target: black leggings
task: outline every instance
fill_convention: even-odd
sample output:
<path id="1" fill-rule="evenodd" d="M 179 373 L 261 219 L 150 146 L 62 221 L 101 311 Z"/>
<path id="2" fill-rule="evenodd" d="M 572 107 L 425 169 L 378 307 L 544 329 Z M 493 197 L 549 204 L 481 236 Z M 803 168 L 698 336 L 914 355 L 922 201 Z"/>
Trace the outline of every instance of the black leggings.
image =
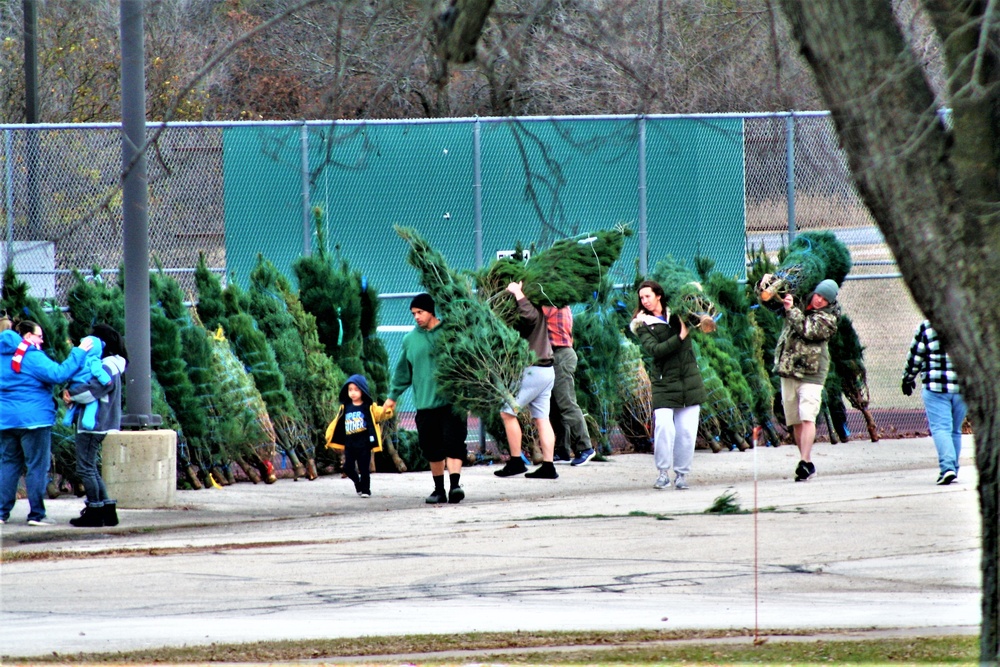
<path id="1" fill-rule="evenodd" d="M 371 450 L 367 447 L 353 447 L 347 446 L 345 450 L 344 470 L 347 476 L 354 482 L 356 491 L 360 493 L 370 493 L 370 468 Z"/>

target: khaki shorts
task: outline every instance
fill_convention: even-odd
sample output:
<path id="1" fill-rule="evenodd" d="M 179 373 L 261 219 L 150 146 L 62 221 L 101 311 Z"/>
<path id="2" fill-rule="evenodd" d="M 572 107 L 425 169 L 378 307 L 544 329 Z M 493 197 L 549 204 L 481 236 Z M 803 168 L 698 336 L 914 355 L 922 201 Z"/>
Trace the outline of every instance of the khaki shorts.
<path id="1" fill-rule="evenodd" d="M 791 426 L 804 422 L 815 422 L 821 407 L 823 386 L 818 384 L 810 383 L 805 383 L 795 378 L 789 378 L 781 377 L 781 386 L 782 402 L 786 425 Z"/>

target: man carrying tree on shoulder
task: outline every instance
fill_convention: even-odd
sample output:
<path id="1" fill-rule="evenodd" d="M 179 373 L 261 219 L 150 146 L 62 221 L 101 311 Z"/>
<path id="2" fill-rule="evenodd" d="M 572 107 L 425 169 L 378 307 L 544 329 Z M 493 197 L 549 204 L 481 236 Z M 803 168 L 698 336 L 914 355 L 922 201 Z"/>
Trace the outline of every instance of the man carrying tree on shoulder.
<path id="1" fill-rule="evenodd" d="M 459 480 L 466 455 L 467 420 L 465 416 L 457 414 L 447 398 L 440 392 L 435 378 L 438 329 L 441 320 L 435 316 L 435 302 L 429 294 L 421 293 L 411 301 L 410 309 L 417 326 L 403 337 L 402 353 L 393 374 L 388 398 L 383 407 L 394 410 L 398 399 L 408 388 L 412 387 L 416 411 L 416 423 L 419 445 L 430 466 L 434 482 L 434 490 L 426 499 L 427 504 L 458 503 L 466 497 Z M 450 491 L 446 494 L 444 486 L 444 472 L 447 467 L 450 480 Z"/>
<path id="2" fill-rule="evenodd" d="M 528 407 L 537 427 L 543 459 L 542 464 L 534 471 L 525 475 L 530 478 L 553 479 L 559 478 L 553 462 L 555 438 L 549 418 L 550 402 L 555 376 L 552 347 L 549 338 L 546 319 L 541 310 L 526 299 L 522 289 L 523 282 L 511 282 L 506 289 L 516 298 L 520 325 L 519 330 L 522 337 L 526 339 L 536 359 L 533 365 L 526 368 L 522 374 L 521 387 L 515 401 L 518 407 Z M 510 458 L 503 468 L 493 473 L 501 478 L 525 473 L 527 468 L 521 457 L 522 447 L 522 431 L 514 406 L 506 405 L 500 410 L 508 442 Z"/>
<path id="3" fill-rule="evenodd" d="M 801 456 L 795 472 L 795 482 L 807 481 L 816 475 L 816 469 L 810 457 L 816 434 L 816 421 L 821 405 L 823 388 L 831 361 L 828 346 L 828 340 L 836 334 L 840 310 L 837 300 L 839 289 L 837 283 L 829 278 L 820 282 L 801 305 L 796 302 L 792 294 L 785 295 L 782 302 L 785 321 L 774 352 L 774 370 L 781 379 L 782 403 L 787 427 L 791 428 Z"/>

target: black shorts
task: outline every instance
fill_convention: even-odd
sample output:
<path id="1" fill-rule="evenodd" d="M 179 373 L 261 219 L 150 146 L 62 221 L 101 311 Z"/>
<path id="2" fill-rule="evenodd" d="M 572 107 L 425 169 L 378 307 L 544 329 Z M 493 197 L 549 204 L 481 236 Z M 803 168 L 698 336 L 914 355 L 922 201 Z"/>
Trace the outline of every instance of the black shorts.
<path id="1" fill-rule="evenodd" d="M 426 459 L 432 463 L 442 461 L 446 458 L 460 459 L 464 462 L 467 455 L 466 440 L 468 428 L 466 418 L 455 413 L 450 405 L 437 408 L 417 410 L 415 417 L 419 445 Z"/>

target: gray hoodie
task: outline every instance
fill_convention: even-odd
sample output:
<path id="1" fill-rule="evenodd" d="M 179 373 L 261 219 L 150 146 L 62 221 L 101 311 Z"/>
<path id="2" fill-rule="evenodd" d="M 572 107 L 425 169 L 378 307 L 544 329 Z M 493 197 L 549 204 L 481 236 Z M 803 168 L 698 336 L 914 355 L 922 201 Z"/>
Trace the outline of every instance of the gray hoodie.
<path id="1" fill-rule="evenodd" d="M 85 383 L 72 384 L 68 389 L 72 401 L 83 404 L 99 401 L 99 405 L 95 427 L 91 430 L 80 429 L 80 420 L 84 411 L 78 409 L 75 418 L 77 430 L 84 432 L 103 433 L 120 430 L 122 411 L 122 375 L 126 366 L 126 361 L 120 356 L 115 355 L 103 358 L 102 363 L 104 369 L 112 379 L 111 383 L 103 385 L 96 377 Z"/>

